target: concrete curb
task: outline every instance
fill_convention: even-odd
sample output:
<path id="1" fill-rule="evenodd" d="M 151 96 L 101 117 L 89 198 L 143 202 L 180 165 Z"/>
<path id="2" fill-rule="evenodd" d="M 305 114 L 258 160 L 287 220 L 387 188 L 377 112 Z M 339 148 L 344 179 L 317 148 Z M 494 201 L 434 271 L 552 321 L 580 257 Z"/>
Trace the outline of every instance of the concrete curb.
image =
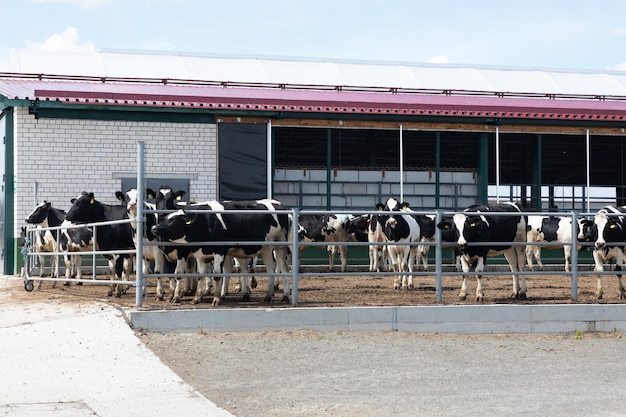
<path id="1" fill-rule="evenodd" d="M 503 305 L 375 307 L 332 307 L 298 308 L 180 310 L 140 311 L 128 311 L 131 326 L 155 332 L 234 331 L 284 331 L 305 329 L 321 331 L 404 331 L 434 333 L 465 333 L 470 334 L 513 333 L 562 333 L 579 331 L 588 332 L 598 331 L 603 332 L 626 331 L 626 304 L 573 304 L 569 305 Z"/>

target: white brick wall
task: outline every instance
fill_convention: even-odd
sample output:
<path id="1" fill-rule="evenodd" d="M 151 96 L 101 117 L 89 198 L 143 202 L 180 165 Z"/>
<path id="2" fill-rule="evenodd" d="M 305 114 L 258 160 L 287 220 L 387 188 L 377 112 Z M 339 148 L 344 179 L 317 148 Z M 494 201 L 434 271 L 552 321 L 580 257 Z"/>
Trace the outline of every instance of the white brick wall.
<path id="1" fill-rule="evenodd" d="M 30 115 L 27 108 L 17 108 L 14 117 L 15 203 L 15 219 L 17 230 L 24 224 L 24 219 L 35 205 L 34 184 L 38 183 L 38 200 L 49 200 L 56 207 L 67 210 L 70 206 L 70 200 L 83 191 L 93 191 L 100 202 L 111 204 L 116 202 L 114 192 L 120 189 L 121 180 L 114 177 L 113 173 L 123 173 L 133 177 L 137 170 L 137 141 L 144 141 L 146 157 L 145 168 L 146 174 L 186 176 L 190 177 L 190 200 L 205 200 L 217 198 L 217 129 L 215 124 L 50 119 L 35 119 L 34 115 Z"/>

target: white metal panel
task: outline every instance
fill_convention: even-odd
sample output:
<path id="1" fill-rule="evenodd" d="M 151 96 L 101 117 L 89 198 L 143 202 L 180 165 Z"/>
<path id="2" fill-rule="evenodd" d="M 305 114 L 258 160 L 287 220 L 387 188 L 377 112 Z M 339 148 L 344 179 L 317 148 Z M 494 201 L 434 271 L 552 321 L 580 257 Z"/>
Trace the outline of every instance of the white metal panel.
<path id="1" fill-rule="evenodd" d="M 381 87 L 389 87 L 418 88 L 422 87 L 408 68 L 402 65 L 370 64 L 337 63 L 335 64 L 345 81 L 345 85 L 354 86 Z"/>
<path id="2" fill-rule="evenodd" d="M 261 63 L 258 59 L 250 58 L 224 58 L 210 57 L 180 56 L 183 62 L 191 79 L 200 80 L 237 82 L 266 83 L 270 82 Z"/>
<path id="3" fill-rule="evenodd" d="M 621 73 L 623 74 L 616 74 L 618 73 L 611 74 L 612 78 L 618 83 L 619 83 L 624 90 L 625 92 L 626 90 L 626 72 Z"/>
<path id="4" fill-rule="evenodd" d="M 472 68 L 429 66 L 416 66 L 408 66 L 408 68 L 422 88 L 430 89 L 453 90 L 463 90 L 486 91 L 490 90 L 490 86 L 480 72 Z"/>
<path id="5" fill-rule="evenodd" d="M 556 94 L 622 96 L 626 95 L 626 73 L 576 72 L 549 70 L 508 68 L 495 68 L 426 64 L 361 63 L 344 61 L 338 62 L 266 57 L 260 58 L 250 57 L 200 56 L 152 53 L 148 52 L 140 53 L 121 51 L 91 52 L 53 52 L 19 49 L 11 51 L 8 70 L 12 72 L 80 76 L 189 79 L 206 81 L 347 86 L 394 88 L 413 88 L 547 94 Z"/>
<path id="6" fill-rule="evenodd" d="M 8 70 L 12 72 L 42 74 L 67 75 L 94 76 L 105 76 L 105 71 L 100 54 L 93 52 L 58 52 L 42 51 L 22 49 L 12 49 L 9 58 L 9 66 Z"/>
<path id="7" fill-rule="evenodd" d="M 555 94 L 562 93 L 561 88 L 556 82 L 543 71 L 536 70 L 492 69 L 479 69 L 479 70 L 490 86 L 489 91 L 502 92 L 529 93 Z"/>
<path id="8" fill-rule="evenodd" d="M 102 55 L 107 77 L 158 78 L 188 79 L 189 75 L 180 57 L 176 55 L 142 54 L 131 54 L 111 52 L 103 52 Z"/>
<path id="9" fill-rule="evenodd" d="M 261 63 L 267 75 L 270 82 L 275 83 L 318 85 L 330 85 L 335 86 L 347 84 L 340 72 L 335 65 L 329 62 L 317 61 L 274 60 L 270 59 L 262 59 Z"/>
<path id="10" fill-rule="evenodd" d="M 611 76 L 607 74 L 591 73 L 586 73 L 552 72 L 545 73 L 552 78 L 559 87 L 562 93 L 567 94 L 600 95 L 622 95 L 626 94 L 624 87 Z"/>

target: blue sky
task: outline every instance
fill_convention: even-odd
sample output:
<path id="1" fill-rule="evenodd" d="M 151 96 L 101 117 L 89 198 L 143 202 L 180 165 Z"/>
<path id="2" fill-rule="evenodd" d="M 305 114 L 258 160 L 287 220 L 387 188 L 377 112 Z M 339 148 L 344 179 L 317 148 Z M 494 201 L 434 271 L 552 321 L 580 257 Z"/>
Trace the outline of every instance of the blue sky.
<path id="1" fill-rule="evenodd" d="M 371 61 L 462 64 L 528 68 L 586 70 L 626 70 L 626 1 L 608 0 L 595 2 L 574 0 L 475 1 L 449 0 L 269 0 L 12 0 L 3 5 L 3 35 L 0 39 L 0 71 L 6 71 L 9 53 L 12 48 L 27 48 L 51 50 L 150 50 L 201 54 L 302 57 Z"/>

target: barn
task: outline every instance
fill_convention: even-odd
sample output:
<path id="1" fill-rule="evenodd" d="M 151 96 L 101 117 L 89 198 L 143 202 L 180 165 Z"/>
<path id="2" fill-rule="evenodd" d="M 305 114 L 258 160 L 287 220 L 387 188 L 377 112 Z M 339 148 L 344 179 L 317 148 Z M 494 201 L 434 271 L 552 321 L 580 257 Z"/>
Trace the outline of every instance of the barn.
<path id="1" fill-rule="evenodd" d="M 134 186 L 137 162 L 136 143 L 145 142 L 147 186 L 166 184 L 186 191 L 189 200 L 259 198 L 271 195 L 289 206 L 306 209 L 367 210 L 389 195 L 400 196 L 415 209 L 458 210 L 475 203 L 514 198 L 531 211 L 589 211 L 607 203 L 626 205 L 624 168 L 626 115 L 626 72 L 573 72 L 564 70 L 505 68 L 272 57 L 222 56 L 127 51 L 75 52 L 71 53 L 12 50 L 9 73 L 0 73 L 0 130 L 3 134 L 0 209 L 2 268 L 5 274 L 15 274 L 21 261 L 17 241 L 25 217 L 37 201 L 44 199 L 65 210 L 81 191 L 92 191 L 101 202 L 114 203 L 114 193 Z"/>

